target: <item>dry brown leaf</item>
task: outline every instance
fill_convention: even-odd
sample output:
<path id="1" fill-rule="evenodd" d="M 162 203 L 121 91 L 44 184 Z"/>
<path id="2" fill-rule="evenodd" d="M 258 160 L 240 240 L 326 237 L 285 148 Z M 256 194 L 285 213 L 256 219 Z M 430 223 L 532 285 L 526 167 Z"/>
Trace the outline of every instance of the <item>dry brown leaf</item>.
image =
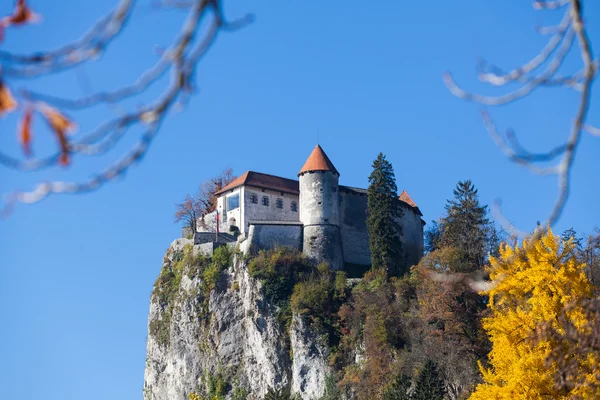
<path id="1" fill-rule="evenodd" d="M 27 5 L 25 0 L 18 0 L 12 15 L 3 18 L 1 25 L 5 27 L 12 25 L 20 25 L 37 22 L 42 18 L 39 15 L 33 12 Z"/>
<path id="2" fill-rule="evenodd" d="M 20 122 L 19 135 L 19 139 L 22 145 L 23 151 L 26 156 L 31 156 L 32 153 L 31 148 L 32 133 L 31 128 L 33 114 L 33 110 L 31 107 L 27 107 Z"/>
<path id="3" fill-rule="evenodd" d="M 12 111 L 17 107 L 17 103 L 12 94 L 8 86 L 7 86 L 0 80 L 0 116 L 1 116 Z"/>
<path id="4" fill-rule="evenodd" d="M 41 112 L 52 129 L 55 133 L 59 142 L 61 152 L 61 156 L 59 160 L 59 164 L 64 165 L 68 165 L 70 161 L 70 150 L 67 135 L 76 129 L 76 124 L 59 111 L 44 104 L 41 108 Z"/>

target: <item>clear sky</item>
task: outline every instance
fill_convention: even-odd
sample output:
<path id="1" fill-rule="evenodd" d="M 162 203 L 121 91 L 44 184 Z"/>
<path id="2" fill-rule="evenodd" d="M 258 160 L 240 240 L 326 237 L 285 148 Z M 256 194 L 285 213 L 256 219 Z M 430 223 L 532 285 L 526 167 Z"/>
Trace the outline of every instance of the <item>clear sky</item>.
<path id="1" fill-rule="evenodd" d="M 381 150 L 395 167 L 399 190 L 407 190 L 423 212 L 426 222 L 439 217 L 458 180 L 472 179 L 486 205 L 501 196 L 506 216 L 525 231 L 547 216 L 556 194 L 556 179 L 534 176 L 507 161 L 485 132 L 477 106 L 454 98 L 442 84 L 442 73 L 450 69 L 466 87 L 485 91 L 474 76 L 477 56 L 509 68 L 522 63 L 542 47 L 545 39 L 533 32 L 533 25 L 558 21 L 558 15 L 536 13 L 527 1 L 317 1 L 227 0 L 224 8 L 230 18 L 253 12 L 257 21 L 240 32 L 223 34 L 197 70 L 198 92 L 185 112 L 171 115 L 144 161 L 121 179 L 92 194 L 54 197 L 34 206 L 19 206 L 8 220 L 0 221 L 0 327 L 0 399 L 137 399 L 142 395 L 149 298 L 165 250 L 181 231 L 173 221 L 174 205 L 208 177 L 229 166 L 239 175 L 249 169 L 294 178 L 318 140 L 341 174 L 340 184 L 366 187 L 372 161 Z M 42 81 L 10 82 L 15 88 L 29 86 L 66 97 L 86 94 L 82 76 L 96 89 L 111 89 L 132 80 L 156 58 L 150 49 L 170 42 L 184 13 L 152 9 L 150 0 L 140 1 L 127 30 L 102 59 L 75 73 L 61 74 Z M 577 94 L 564 90 L 546 89 L 511 106 L 491 111 L 501 129 L 514 127 L 526 147 L 539 151 L 548 150 L 565 137 L 576 108 Z M 83 33 L 90 24 L 112 7 L 114 1 L 30 1 L 44 19 L 39 25 L 8 31 L 2 48 L 14 50 L 50 49 Z M 597 161 L 600 139 L 585 136 L 574 168 L 572 194 L 557 230 L 573 227 L 580 233 L 590 233 L 599 223 Z M 0 188 L 3 193 L 46 179 L 82 180 L 110 159 L 76 159 L 72 168 L 25 174 L 0 169 Z M 0 120 L 0 148 L 17 154 L 14 116 Z M 600 3 L 585 0 L 591 40 L 600 49 Z M 101 107 L 75 116 L 85 132 L 111 113 Z M 36 133 L 37 154 L 55 143 L 41 126 Z M 600 83 L 591 107 L 590 122 L 600 126 Z M 567 61 L 568 72 L 578 66 L 576 54 Z M 121 155 L 133 141 L 126 139 L 115 154 Z M 0 7 L 1 15 L 11 11 L 7 0 Z"/>

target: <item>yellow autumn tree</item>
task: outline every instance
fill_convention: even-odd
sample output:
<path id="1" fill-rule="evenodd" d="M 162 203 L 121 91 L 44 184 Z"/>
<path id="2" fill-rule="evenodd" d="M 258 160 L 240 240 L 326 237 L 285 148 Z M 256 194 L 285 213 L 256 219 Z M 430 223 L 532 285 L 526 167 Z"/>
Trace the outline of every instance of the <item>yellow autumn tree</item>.
<path id="1" fill-rule="evenodd" d="M 558 371 L 556 363 L 548 362 L 550 353 L 558 344 L 549 339 L 533 340 L 539 325 L 550 325 L 559 330 L 557 316 L 566 310 L 567 316 L 578 329 L 585 329 L 587 322 L 584 313 L 578 307 L 566 309 L 566 305 L 591 296 L 592 288 L 584 272 L 585 265 L 577 262 L 572 253 L 572 241 L 562 243 L 550 230 L 538 238 L 525 240 L 521 246 L 503 245 L 499 259 L 490 258 L 490 277 L 494 283 L 491 289 L 483 293 L 489 296 L 490 317 L 484 318 L 483 325 L 492 343 L 492 349 L 489 355 L 489 368 L 480 367 L 484 382 L 478 385 L 470 398 L 474 400 L 505 399 L 551 399 L 596 398 L 584 385 L 569 391 L 556 389 L 554 378 Z M 581 359 L 584 364 L 597 363 L 597 359 Z"/>

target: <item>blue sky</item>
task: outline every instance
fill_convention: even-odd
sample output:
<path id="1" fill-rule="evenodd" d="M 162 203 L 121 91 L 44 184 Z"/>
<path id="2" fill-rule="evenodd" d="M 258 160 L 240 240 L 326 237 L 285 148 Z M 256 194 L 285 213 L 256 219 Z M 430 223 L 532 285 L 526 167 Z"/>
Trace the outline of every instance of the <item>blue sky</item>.
<path id="1" fill-rule="evenodd" d="M 293 178 L 318 140 L 341 173 L 341 184 L 366 187 L 371 164 L 379 151 L 384 152 L 395 168 L 399 190 L 406 189 L 418 204 L 428 222 L 440 216 L 457 180 L 473 179 L 485 204 L 500 196 L 507 218 L 528 231 L 547 216 L 557 191 L 555 178 L 534 176 L 507 161 L 486 134 L 476 106 L 453 97 L 442 84 L 442 73 L 449 69 L 467 88 L 486 90 L 474 76 L 477 56 L 509 68 L 524 62 L 543 46 L 545 38 L 534 34 L 533 25 L 556 22 L 560 15 L 535 13 L 528 1 L 487 1 L 473 0 L 429 2 L 299 1 L 228 1 L 224 5 L 230 19 L 252 11 L 257 21 L 240 32 L 223 34 L 197 70 L 198 92 L 185 112 L 171 115 L 144 161 L 121 179 L 92 194 L 54 197 L 34 206 L 19 206 L 9 219 L 0 221 L 0 308 L 3 319 L 0 334 L 0 397 L 10 399 L 134 399 L 142 396 L 149 297 L 165 250 L 181 231 L 173 221 L 174 204 L 209 177 L 230 166 L 238 175 L 249 169 Z M 156 58 L 150 49 L 170 42 L 184 14 L 154 10 L 148 0 L 139 3 L 128 29 L 100 60 L 80 71 L 50 77 L 42 81 L 14 81 L 14 88 L 26 86 L 65 96 L 84 95 L 80 77 L 85 76 L 94 89 L 110 89 L 131 81 Z M 537 151 L 549 150 L 566 136 L 577 104 L 577 94 L 565 90 L 545 89 L 511 106 L 491 110 L 500 128 L 514 128 L 524 146 Z M 93 21 L 112 7 L 114 1 L 30 1 L 44 19 L 39 25 L 8 31 L 2 48 L 23 51 L 52 48 L 83 33 Z M 572 195 L 556 230 L 573 227 L 580 233 L 590 233 L 599 222 L 597 164 L 600 139 L 586 136 L 582 141 L 573 173 Z M 83 180 L 111 159 L 76 159 L 72 168 L 24 174 L 0 168 L 0 189 L 4 193 L 47 179 Z M 14 116 L 0 120 L 0 147 L 17 154 Z M 600 47 L 600 3 L 585 1 L 591 41 Z M 75 116 L 84 131 L 111 114 L 101 107 Z M 36 138 L 37 154 L 55 143 L 37 121 Z M 593 100 L 589 121 L 600 126 L 600 114 Z M 567 60 L 567 71 L 578 68 L 577 54 Z M 121 155 L 134 141 L 127 138 L 114 154 Z M 10 12 L 10 2 L 2 3 L 0 13 Z"/>

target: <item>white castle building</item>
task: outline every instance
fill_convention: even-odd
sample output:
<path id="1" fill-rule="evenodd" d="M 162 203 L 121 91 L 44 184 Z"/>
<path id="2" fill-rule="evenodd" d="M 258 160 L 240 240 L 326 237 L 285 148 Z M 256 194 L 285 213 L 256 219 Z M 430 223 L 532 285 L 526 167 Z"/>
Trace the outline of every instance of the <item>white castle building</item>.
<path id="1" fill-rule="evenodd" d="M 239 241 L 248 241 L 243 247 L 251 251 L 282 245 L 299 249 L 317 262 L 327 261 L 333 269 L 366 269 L 371 263 L 366 221 L 367 213 L 367 190 L 339 185 L 340 174 L 321 147 L 317 144 L 298 174 L 299 181 L 252 171 L 245 173 L 217 192 L 217 209 L 220 215 L 220 230 L 227 233 L 233 225 L 242 233 Z M 402 241 L 405 260 L 410 265 L 417 264 L 423 254 L 423 226 L 422 213 L 405 190 L 399 197 L 399 205 L 405 210 L 400 221 L 403 230 Z M 214 234 L 208 235 L 213 239 L 202 239 L 203 234 L 197 234 L 196 244 L 214 239 Z M 205 221 L 215 221 L 213 212 Z"/>

